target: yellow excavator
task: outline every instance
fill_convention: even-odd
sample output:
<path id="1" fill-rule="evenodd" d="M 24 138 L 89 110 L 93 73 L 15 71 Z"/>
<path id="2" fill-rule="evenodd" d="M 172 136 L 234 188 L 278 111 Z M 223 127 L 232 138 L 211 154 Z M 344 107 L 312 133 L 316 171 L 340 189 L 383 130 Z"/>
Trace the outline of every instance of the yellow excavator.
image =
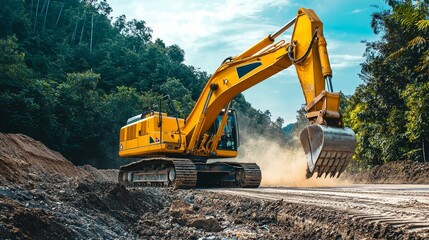
<path id="1" fill-rule="evenodd" d="M 301 132 L 300 137 L 307 160 L 307 178 L 311 177 L 315 172 L 319 178 L 324 174 L 332 177 L 339 176 L 345 169 L 353 156 L 356 146 L 356 136 L 352 130 L 343 126 L 342 117 L 339 111 L 340 94 L 333 92 L 331 79 L 332 75 L 321 21 L 313 10 L 300 8 L 296 17 L 274 33 L 267 36 L 251 47 L 237 56 L 227 58 L 209 79 L 193 109 L 186 119 L 170 116 L 163 112 L 160 105 L 158 111 L 151 111 L 132 117 L 120 131 L 119 156 L 124 157 L 142 158 L 141 159 L 120 167 L 118 180 L 127 186 L 171 186 L 175 188 L 189 188 L 201 186 L 240 187 L 254 188 L 259 186 L 261 181 L 261 171 L 258 165 L 254 163 L 230 162 L 206 162 L 210 159 L 236 158 L 239 145 L 237 114 L 231 107 L 231 102 L 238 94 L 294 64 L 306 101 L 306 116 L 310 124 Z M 294 25 L 290 43 L 274 40 L 281 34 Z"/>

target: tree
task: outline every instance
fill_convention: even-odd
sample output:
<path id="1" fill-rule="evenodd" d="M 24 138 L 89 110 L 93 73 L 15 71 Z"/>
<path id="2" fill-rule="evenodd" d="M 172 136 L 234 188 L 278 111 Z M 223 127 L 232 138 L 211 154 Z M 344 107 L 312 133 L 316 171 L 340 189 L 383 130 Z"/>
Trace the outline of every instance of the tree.
<path id="1" fill-rule="evenodd" d="M 0 82 L 3 91 L 8 90 L 18 89 L 23 87 L 29 83 L 32 76 L 31 70 L 26 66 L 25 61 L 25 54 L 17 48 L 19 48 L 17 43 L 18 39 L 14 36 L 4 39 L 0 39 Z"/>
<path id="2" fill-rule="evenodd" d="M 25 37 L 26 33 L 29 29 L 29 21 L 26 17 L 25 10 L 25 5 L 24 1 L 8 0 L 2 0 L 2 6 L 0 9 L 0 38 L 4 38 L 8 36 L 15 35 L 19 38 Z"/>
<path id="3" fill-rule="evenodd" d="M 182 63 L 184 60 L 185 53 L 183 49 L 182 49 L 177 45 L 172 45 L 168 47 L 167 51 L 168 55 L 173 61 L 178 63 Z"/>
<path id="4" fill-rule="evenodd" d="M 412 150 L 407 153 L 408 156 L 419 160 L 427 161 L 427 151 L 429 139 L 429 123 L 427 120 L 427 115 L 429 112 L 429 81 L 424 83 L 409 84 L 406 89 L 403 93 L 403 96 L 406 100 L 406 104 L 408 108 L 406 115 L 406 120 L 407 120 L 405 133 L 408 139 L 413 143 L 419 144 L 422 148 L 417 148 Z"/>
<path id="5" fill-rule="evenodd" d="M 356 152 L 356 160 L 365 165 L 375 165 L 395 160 L 408 159 L 420 160 L 423 152 L 419 151 L 422 140 L 420 134 L 426 132 L 427 126 L 423 124 L 424 121 L 416 122 L 414 118 L 419 114 L 428 115 L 427 109 L 419 106 L 426 104 L 425 94 L 416 90 L 425 86 L 428 81 L 428 46 L 429 33 L 427 20 L 428 16 L 428 1 L 387 1 L 391 9 L 373 13 L 372 28 L 376 34 L 382 34 L 381 40 L 374 42 L 365 42 L 367 47 L 364 55 L 367 59 L 362 65 L 361 77 L 365 83 L 358 87 L 354 95 L 350 98 L 349 105 L 344 115 L 346 123 L 350 124 L 357 134 L 358 144 Z M 420 137 L 417 142 L 416 137 Z"/>
<path id="6" fill-rule="evenodd" d="M 17 39 L 14 37 L 10 37 L 4 40 L 0 40 L 0 87 L 2 91 L 0 95 L 0 113 L 1 117 L 0 128 L 0 132 L 21 132 L 40 140 L 53 145 L 55 133 L 53 134 L 57 129 L 58 123 L 54 113 L 54 109 L 57 103 L 56 98 L 55 85 L 52 81 L 34 78 L 34 74 L 25 64 L 25 54 L 18 50 Z"/>
<path id="7" fill-rule="evenodd" d="M 301 148 L 300 135 L 300 134 L 309 124 L 309 122 L 305 115 L 307 112 L 305 109 L 305 105 L 304 105 L 298 110 L 297 111 L 296 118 L 296 122 L 292 124 L 290 124 L 283 128 L 283 132 L 285 133 L 286 145 L 289 149 L 294 149 Z"/>
<path id="8" fill-rule="evenodd" d="M 58 86 L 58 99 L 62 102 L 56 110 L 56 114 L 61 125 L 61 133 L 65 136 L 61 144 L 63 153 L 76 163 L 81 164 L 87 162 L 96 161 L 91 157 L 94 157 L 96 152 L 100 151 L 98 143 L 102 140 L 101 136 L 103 131 L 101 123 L 103 119 L 100 109 L 100 93 L 97 86 L 100 76 L 91 71 L 87 71 L 82 73 L 71 73 L 67 74 L 67 81 Z"/>
<path id="9" fill-rule="evenodd" d="M 251 104 L 246 101 L 243 94 L 239 94 L 233 101 L 232 106 L 237 112 L 238 116 L 238 120 L 241 136 L 246 136 L 240 140 L 243 143 L 248 140 L 256 138 L 265 137 L 277 142 L 284 147 L 286 143 L 286 138 L 285 134 L 282 129 L 284 119 L 278 117 L 274 123 L 271 119 L 272 116 L 269 110 L 263 111 L 254 109 Z"/>
<path id="10" fill-rule="evenodd" d="M 196 102 L 191 99 L 191 91 L 183 86 L 181 82 L 178 79 L 174 78 L 168 78 L 166 82 L 160 86 L 160 92 L 164 95 L 169 95 L 170 97 L 173 101 L 175 105 L 175 107 L 182 117 L 184 117 L 188 115 L 191 111 Z"/>
<path id="11" fill-rule="evenodd" d="M 13 132 L 18 131 L 21 127 L 26 125 L 26 118 L 32 116 L 28 116 L 28 109 L 26 109 L 27 105 L 31 108 L 31 103 L 26 103 L 23 97 L 25 91 L 31 83 L 32 72 L 25 64 L 24 60 L 25 54 L 18 50 L 17 37 L 10 37 L 4 40 L 0 38 L 0 87 L 2 90 L 0 97 L 0 115 L 2 116 L 0 124 L 0 130 L 3 132 Z"/>

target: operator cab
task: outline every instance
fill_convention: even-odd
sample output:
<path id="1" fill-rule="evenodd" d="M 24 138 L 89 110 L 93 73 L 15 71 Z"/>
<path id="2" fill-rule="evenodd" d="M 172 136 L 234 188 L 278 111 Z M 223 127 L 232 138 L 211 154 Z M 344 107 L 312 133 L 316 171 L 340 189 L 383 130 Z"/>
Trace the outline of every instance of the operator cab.
<path id="1" fill-rule="evenodd" d="M 228 113 L 228 117 L 223 130 L 222 135 L 219 141 L 217 148 L 219 150 L 228 150 L 237 151 L 239 144 L 239 132 L 237 119 L 237 115 L 235 110 L 230 110 Z M 208 132 L 210 135 L 214 135 L 217 131 L 218 130 L 222 120 L 223 115 L 225 110 L 222 110 L 216 119 L 211 127 Z"/>

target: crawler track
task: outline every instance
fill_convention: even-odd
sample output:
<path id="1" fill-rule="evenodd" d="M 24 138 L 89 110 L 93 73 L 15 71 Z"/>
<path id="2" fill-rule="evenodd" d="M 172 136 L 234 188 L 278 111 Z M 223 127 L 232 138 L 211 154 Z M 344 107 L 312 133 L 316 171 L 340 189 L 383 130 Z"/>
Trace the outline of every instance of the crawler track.
<path id="1" fill-rule="evenodd" d="M 121 167 L 118 176 L 118 181 L 128 187 L 139 187 L 143 186 L 162 187 L 184 188 L 205 187 L 233 187 L 256 188 L 260 185 L 261 179 L 261 171 L 258 165 L 254 163 L 222 162 L 205 163 L 201 162 L 195 163 L 189 159 L 179 158 L 172 158 L 156 157 L 144 159 L 125 165 Z"/>
<path id="2" fill-rule="evenodd" d="M 429 185 L 352 185 L 347 187 L 329 188 L 269 188 L 247 189 L 236 189 L 232 190 L 224 189 L 206 189 L 209 191 L 232 195 L 237 195 L 246 197 L 273 200 L 282 200 L 289 203 L 315 206 L 322 208 L 334 210 L 349 217 L 353 220 L 362 220 L 371 223 L 387 223 L 406 232 L 415 233 L 425 238 L 429 236 Z"/>
<path id="3" fill-rule="evenodd" d="M 261 171 L 258 165 L 254 163 L 239 163 L 241 167 L 243 167 L 245 174 L 244 180 L 242 186 L 242 187 L 247 188 L 258 188 L 261 182 L 262 174 L 261 176 Z"/>
<path id="4" fill-rule="evenodd" d="M 193 163 L 193 162 L 187 159 L 176 159 L 172 161 L 174 165 L 176 170 L 176 178 L 174 182 L 174 188 L 190 188 L 195 187 L 197 180 L 197 172 Z"/>
<path id="5" fill-rule="evenodd" d="M 191 188 L 196 186 L 197 174 L 194 163 L 187 159 L 161 158 L 152 158 L 148 159 L 144 159 L 121 167 L 119 172 L 118 179 L 119 182 L 129 187 L 150 186 L 164 187 L 185 188 Z M 141 180 L 136 180 L 137 175 L 143 176 Z M 128 177 L 128 175 L 132 175 L 132 177 Z"/>

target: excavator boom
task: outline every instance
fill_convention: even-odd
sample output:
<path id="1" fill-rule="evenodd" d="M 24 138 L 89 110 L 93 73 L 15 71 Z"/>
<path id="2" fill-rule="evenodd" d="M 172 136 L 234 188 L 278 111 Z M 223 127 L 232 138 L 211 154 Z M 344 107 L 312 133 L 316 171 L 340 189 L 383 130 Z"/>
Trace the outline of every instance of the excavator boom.
<path id="1" fill-rule="evenodd" d="M 321 21 L 312 10 L 301 8 L 295 18 L 242 53 L 234 57 L 228 57 L 209 79 L 193 109 L 186 119 L 173 118 L 160 111 L 141 115 L 141 120 L 134 120 L 121 129 L 119 155 L 125 157 L 152 157 L 147 161 L 142 160 L 137 163 L 124 166 L 120 180 L 132 182 L 135 174 L 144 183 L 151 182 L 150 178 L 155 178 L 167 185 L 179 176 L 178 173 L 194 172 L 190 179 L 196 178 L 200 183 L 209 182 L 214 185 L 234 185 L 254 187 L 259 185 L 261 174 L 258 165 L 248 165 L 237 163 L 222 163 L 211 165 L 201 163 L 210 158 L 232 158 L 237 155 L 238 139 L 238 127 L 234 111 L 230 107 L 230 103 L 234 97 L 247 89 L 289 67 L 294 65 L 301 85 L 306 103 L 307 116 L 310 125 L 302 131 L 300 137 L 308 162 L 307 177 L 311 177 L 316 171 L 318 177 L 323 175 L 338 176 L 344 171 L 353 156 L 356 146 L 356 137 L 351 129 L 344 127 L 339 109 L 340 93 L 333 92 L 331 79 L 332 75 Z M 287 43 L 283 40 L 275 42 L 276 37 L 294 25 L 291 41 Z M 187 179 L 187 186 L 193 185 Z M 154 156 L 163 156 L 163 159 L 154 157 Z"/>

